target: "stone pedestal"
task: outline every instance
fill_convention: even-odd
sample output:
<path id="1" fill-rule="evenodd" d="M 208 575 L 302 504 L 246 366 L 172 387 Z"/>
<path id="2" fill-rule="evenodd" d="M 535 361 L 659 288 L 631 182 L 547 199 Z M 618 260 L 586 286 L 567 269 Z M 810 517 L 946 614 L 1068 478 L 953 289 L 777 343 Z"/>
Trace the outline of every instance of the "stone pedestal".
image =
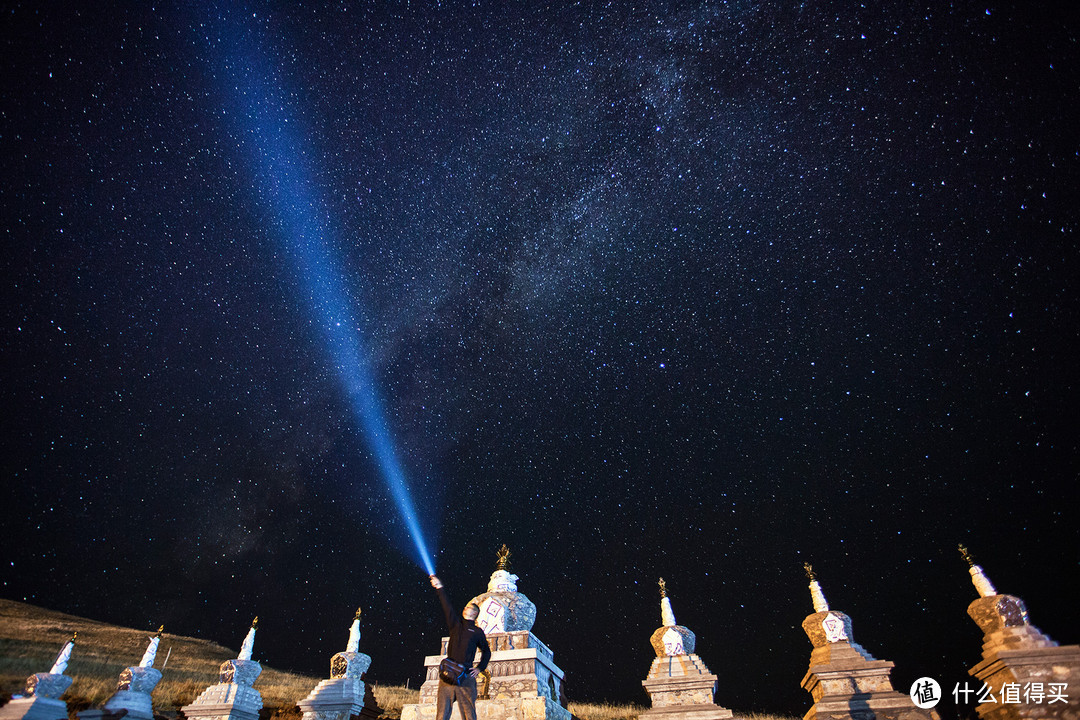
<path id="1" fill-rule="evenodd" d="M 656 655 L 646 679 L 642 683 L 650 697 L 652 708 L 639 716 L 651 720 L 726 720 L 733 717 L 733 712 L 713 703 L 718 680 L 695 653 L 697 636 L 687 628 L 677 624 L 670 598 L 667 597 L 666 582 L 661 578 L 659 582 L 662 626 L 655 630 L 650 637 L 650 643 Z"/>
<path id="2" fill-rule="evenodd" d="M 1029 623 L 1026 606 L 1019 597 L 995 594 L 978 598 L 969 605 L 967 612 L 984 633 L 982 661 L 970 670 L 970 674 L 987 685 L 996 702 L 980 703 L 975 710 L 983 720 L 1056 719 L 1074 720 L 1080 716 L 1080 646 L 1060 646 Z M 1030 702 L 1025 689 L 1030 690 L 1032 683 L 1042 688 L 1043 702 Z M 1067 701 L 1047 702 L 1055 690 L 1061 690 Z M 1005 698 L 1005 688 L 1011 684 L 1015 697 Z M 1003 698 L 1018 701 L 1003 702 Z"/>
<path id="3" fill-rule="evenodd" d="M 493 633 L 487 636 L 487 643 L 491 650 L 491 659 L 487 666 L 490 678 L 481 677 L 476 679 L 476 720 L 570 720 L 570 711 L 565 708 L 566 699 L 563 693 L 564 672 L 555 664 L 553 651 L 528 630 L 519 630 L 514 633 Z M 443 638 L 442 654 L 425 656 L 422 661 L 427 672 L 426 679 L 420 687 L 420 702 L 416 705 L 407 705 L 402 708 L 402 720 L 432 720 L 435 716 L 435 700 L 438 695 L 438 666 L 446 655 L 447 638 Z"/>
<path id="4" fill-rule="evenodd" d="M 804 716 L 804 720 L 940 720 L 937 712 L 931 709 L 919 709 L 908 695 L 895 692 L 889 676 L 894 663 L 877 659 L 852 640 L 851 619 L 841 612 L 823 610 L 808 616 L 801 625 L 814 646 L 809 668 L 800 685 L 811 694 L 815 703 Z"/>
<path id="5" fill-rule="evenodd" d="M 334 655 L 331 661 L 331 678 L 320 682 L 309 695 L 297 704 L 303 714 L 303 720 L 347 720 L 354 715 L 364 718 L 377 719 L 381 712 L 376 703 L 373 694 L 363 681 L 363 676 L 371 664 L 371 657 L 362 653 L 345 651 Z"/>
<path id="6" fill-rule="evenodd" d="M 692 653 L 673 656 L 659 656 L 654 659 L 648 677 L 642 683 L 651 698 L 652 708 L 642 713 L 640 717 L 652 720 L 661 720 L 667 718 L 682 720 L 725 720 L 734 716 L 731 711 L 715 704 L 713 700 L 717 684 L 717 676 L 712 674 L 697 655 Z"/>
<path id="7" fill-rule="evenodd" d="M 63 674 L 37 673 L 27 678 L 25 696 L 14 698 L 0 709 L 0 720 L 67 720 L 68 714 L 66 703 L 58 698 L 72 685 L 73 679 Z"/>
<path id="8" fill-rule="evenodd" d="M 65 702 L 55 698 L 35 697 L 16 697 L 0 708 L 0 720 L 67 720 L 68 716 L 67 707 Z"/>
<path id="9" fill-rule="evenodd" d="M 476 625 L 484 631 L 491 653 L 486 672 L 477 678 L 478 697 L 476 707 L 478 720 L 571 720 L 563 691 L 564 673 L 554 662 L 552 651 L 530 632 L 536 618 L 536 607 L 517 587 L 518 576 L 511 574 L 509 567 L 510 550 L 504 544 L 498 552 L 496 570 L 490 575 L 487 591 L 471 599 L 462 615 L 475 619 Z M 438 668 L 447 651 L 448 637 L 442 637 L 440 655 L 425 657 L 425 682 L 421 685 L 419 703 L 403 706 L 401 720 L 434 720 L 439 683 Z M 479 651 L 473 661 L 474 667 L 480 657 Z"/>
<path id="10" fill-rule="evenodd" d="M 190 704 L 182 708 L 185 717 L 189 720 L 257 720 L 262 705 L 261 694 L 251 686 L 261 673 L 261 666 L 258 662 L 238 658 L 226 661 L 220 667 L 218 684 L 209 687 Z"/>
<path id="11" fill-rule="evenodd" d="M 78 713 L 79 720 L 107 720 L 111 718 L 126 717 L 135 720 L 153 720 L 152 692 L 163 676 L 161 672 L 151 667 L 132 666 L 125 669 L 121 674 L 117 691 L 108 699 L 100 709 L 89 709 Z"/>
<path id="12" fill-rule="evenodd" d="M 487 670 L 491 677 L 477 677 L 478 692 L 477 711 L 478 720 L 570 720 L 570 713 L 565 707 L 565 697 L 563 693 L 564 672 L 553 662 L 553 652 L 528 630 L 488 634 L 487 639 L 492 652 Z M 438 665 L 445 656 L 448 638 L 443 637 L 440 656 L 425 656 L 426 679 L 421 687 L 419 704 L 403 706 L 401 720 L 434 720 L 439 681 Z"/>

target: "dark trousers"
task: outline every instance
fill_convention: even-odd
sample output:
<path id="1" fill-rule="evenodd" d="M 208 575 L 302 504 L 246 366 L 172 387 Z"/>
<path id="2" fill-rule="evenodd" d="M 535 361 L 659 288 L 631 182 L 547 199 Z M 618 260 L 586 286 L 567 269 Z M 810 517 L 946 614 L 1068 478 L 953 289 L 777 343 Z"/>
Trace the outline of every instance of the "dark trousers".
<path id="1" fill-rule="evenodd" d="M 438 689 L 435 720 L 450 720 L 453 702 L 457 703 L 462 720 L 476 720 L 477 716 L 476 711 L 477 687 L 475 678 L 468 677 L 459 685 L 452 685 L 440 679 Z"/>

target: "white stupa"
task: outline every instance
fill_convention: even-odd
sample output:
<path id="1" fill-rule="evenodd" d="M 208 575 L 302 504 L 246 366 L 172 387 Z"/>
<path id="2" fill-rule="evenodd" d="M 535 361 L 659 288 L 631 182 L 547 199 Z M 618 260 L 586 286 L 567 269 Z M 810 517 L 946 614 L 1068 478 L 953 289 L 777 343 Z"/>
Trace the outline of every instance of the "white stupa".
<path id="1" fill-rule="evenodd" d="M 489 580 L 486 592 L 472 598 L 467 605 L 475 605 L 480 611 L 475 623 L 485 632 L 492 655 L 487 669 L 478 680 L 478 699 L 476 707 L 479 720 L 571 720 L 563 691 L 564 671 L 554 663 L 553 652 L 531 631 L 537 616 L 536 607 L 518 588 L 519 577 L 510 572 L 510 551 L 504 544 L 497 553 L 497 565 Z M 402 710 L 402 720 L 434 720 L 439 682 L 438 665 L 445 656 L 448 638 L 443 636 L 440 647 L 440 654 L 425 656 L 426 681 L 422 684 L 418 703 L 405 705 Z"/>
<path id="2" fill-rule="evenodd" d="M 101 709 L 89 709 L 78 713 L 79 720 L 101 720 L 110 716 L 122 716 L 136 720 L 153 720 L 152 693 L 162 677 L 162 673 L 153 667 L 164 627 L 160 626 L 156 635 L 149 639 L 149 643 L 138 665 L 125 668 L 120 674 L 117 690 L 104 704 Z"/>
<path id="3" fill-rule="evenodd" d="M 652 708 L 640 714 L 643 720 L 725 720 L 733 718 L 733 713 L 728 709 L 715 704 L 714 699 L 718 679 L 696 653 L 696 636 L 687 628 L 677 624 L 665 581 L 660 577 L 659 582 L 662 625 L 649 638 L 656 656 L 652 662 L 648 676 L 642 683 L 650 697 Z"/>
<path id="4" fill-rule="evenodd" d="M 303 720 L 347 720 L 355 714 L 373 720 L 379 716 L 381 710 L 376 706 L 373 693 L 368 691 L 363 677 L 371 664 L 371 657 L 359 652 L 361 611 L 358 607 L 355 613 L 345 651 L 335 654 L 330 660 L 330 678 L 320 682 L 307 697 L 298 703 L 303 715 Z"/>
<path id="5" fill-rule="evenodd" d="M 77 634 L 65 643 L 48 673 L 36 673 L 27 678 L 23 696 L 16 696 L 0 709 L 0 720 L 68 720 L 67 704 L 60 698 L 72 684 L 73 679 L 64 674 L 71 657 Z"/>
<path id="6" fill-rule="evenodd" d="M 244 640 L 237 658 L 225 661 L 219 668 L 219 683 L 209 687 L 191 704 L 181 709 L 188 720 L 257 720 L 262 701 L 260 693 L 252 687 L 262 670 L 261 665 L 252 659 L 254 641 L 258 625 L 256 616 Z"/>

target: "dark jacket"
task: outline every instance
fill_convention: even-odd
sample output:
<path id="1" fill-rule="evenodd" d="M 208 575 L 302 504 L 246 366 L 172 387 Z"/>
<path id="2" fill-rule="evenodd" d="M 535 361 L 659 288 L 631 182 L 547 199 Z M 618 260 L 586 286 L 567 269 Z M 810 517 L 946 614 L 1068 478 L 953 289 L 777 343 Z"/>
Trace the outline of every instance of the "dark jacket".
<path id="1" fill-rule="evenodd" d="M 462 664 L 467 668 L 471 667 L 477 648 L 481 650 L 481 658 L 477 669 L 482 671 L 486 669 L 490 658 L 491 652 L 483 630 L 476 626 L 475 622 L 464 618 L 453 610 L 443 588 L 438 588 L 437 591 L 444 613 L 449 631 L 449 640 L 447 650 L 447 656 L 451 659 Z"/>

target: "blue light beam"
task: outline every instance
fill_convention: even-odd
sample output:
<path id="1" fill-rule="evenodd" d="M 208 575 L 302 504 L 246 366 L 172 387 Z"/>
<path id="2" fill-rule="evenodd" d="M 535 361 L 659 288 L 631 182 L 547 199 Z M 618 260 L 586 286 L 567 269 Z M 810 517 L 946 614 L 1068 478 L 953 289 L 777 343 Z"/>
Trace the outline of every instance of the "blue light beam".
<path id="1" fill-rule="evenodd" d="M 226 25 L 216 43 L 211 39 L 211 50 L 223 49 L 224 93 L 231 102 L 225 112 L 232 120 L 255 167 L 255 184 L 281 230 L 276 233 L 296 268 L 310 309 L 333 361 L 349 405 L 365 432 L 366 440 L 412 540 L 420 562 L 429 575 L 436 573 L 412 500 L 406 476 L 395 449 L 355 317 L 350 308 L 349 293 L 337 268 L 341 267 L 326 239 L 328 232 L 318 218 L 321 204 L 305 158 L 316 156 L 310 147 L 299 138 L 299 124 L 287 111 L 288 100 L 281 85 L 265 72 L 269 57 L 244 41 L 251 36 L 245 28 L 225 17 Z"/>

